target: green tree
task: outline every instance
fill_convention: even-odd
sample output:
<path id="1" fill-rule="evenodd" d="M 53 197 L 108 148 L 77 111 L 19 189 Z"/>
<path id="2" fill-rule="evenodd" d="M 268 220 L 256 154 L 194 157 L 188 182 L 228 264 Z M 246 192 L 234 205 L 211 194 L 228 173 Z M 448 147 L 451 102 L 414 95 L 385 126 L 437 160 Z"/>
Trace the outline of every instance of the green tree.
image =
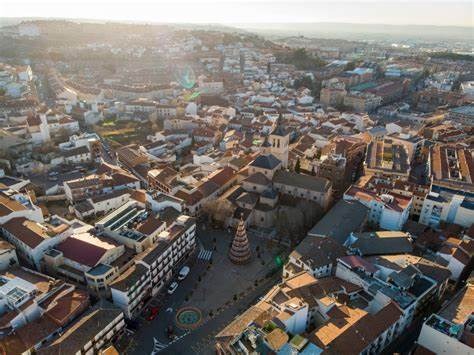
<path id="1" fill-rule="evenodd" d="M 277 61 L 289 64 L 293 64 L 298 70 L 315 70 L 325 65 L 326 63 L 318 57 L 314 55 L 307 52 L 305 48 L 301 48 L 285 53 L 276 53 Z"/>

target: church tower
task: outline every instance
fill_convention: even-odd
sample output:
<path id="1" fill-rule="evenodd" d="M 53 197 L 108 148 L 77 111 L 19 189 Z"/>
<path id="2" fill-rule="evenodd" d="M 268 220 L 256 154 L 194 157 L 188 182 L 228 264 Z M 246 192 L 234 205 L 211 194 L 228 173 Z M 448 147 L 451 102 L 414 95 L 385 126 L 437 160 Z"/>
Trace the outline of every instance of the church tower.
<path id="1" fill-rule="evenodd" d="M 282 168 L 287 169 L 288 167 L 289 142 L 289 133 L 287 129 L 283 126 L 282 121 L 282 117 L 281 112 L 275 128 L 270 135 L 270 153 L 279 159 L 282 163 Z"/>

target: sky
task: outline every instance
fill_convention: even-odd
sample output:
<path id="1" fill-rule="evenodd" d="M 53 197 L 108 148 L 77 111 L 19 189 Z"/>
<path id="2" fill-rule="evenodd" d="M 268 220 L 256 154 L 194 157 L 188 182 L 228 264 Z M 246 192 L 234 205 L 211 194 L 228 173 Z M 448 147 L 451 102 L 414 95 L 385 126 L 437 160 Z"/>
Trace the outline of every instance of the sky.
<path id="1" fill-rule="evenodd" d="M 408 24 L 474 27 L 473 0 L 316 0 L 162 0 L 14 0 L 0 0 L 0 17 L 40 17 L 97 19 L 101 20 L 182 23 L 207 23 L 238 24 L 255 23 L 330 22 L 404 25 Z"/>

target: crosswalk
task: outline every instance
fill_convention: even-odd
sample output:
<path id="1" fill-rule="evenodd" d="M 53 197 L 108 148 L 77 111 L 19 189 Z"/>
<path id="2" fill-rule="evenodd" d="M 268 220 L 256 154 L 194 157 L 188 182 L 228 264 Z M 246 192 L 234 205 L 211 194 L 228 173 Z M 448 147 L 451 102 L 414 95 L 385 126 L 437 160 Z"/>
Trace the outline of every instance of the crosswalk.
<path id="1" fill-rule="evenodd" d="M 168 345 L 160 342 L 155 338 L 153 338 L 154 344 L 153 350 L 151 354 L 151 355 L 155 355 L 156 354 L 167 347 Z"/>
<path id="2" fill-rule="evenodd" d="M 154 337 L 153 339 L 154 345 L 151 355 L 155 355 L 157 354 L 168 347 L 176 342 L 177 342 L 186 336 L 191 332 L 188 330 L 180 336 L 179 337 L 175 337 L 172 341 L 167 344 L 162 343 L 159 341 Z"/>
<path id="3" fill-rule="evenodd" d="M 201 249 L 198 255 L 198 259 L 204 260 L 208 260 L 207 261 L 211 259 L 213 251 L 211 250 Z"/>

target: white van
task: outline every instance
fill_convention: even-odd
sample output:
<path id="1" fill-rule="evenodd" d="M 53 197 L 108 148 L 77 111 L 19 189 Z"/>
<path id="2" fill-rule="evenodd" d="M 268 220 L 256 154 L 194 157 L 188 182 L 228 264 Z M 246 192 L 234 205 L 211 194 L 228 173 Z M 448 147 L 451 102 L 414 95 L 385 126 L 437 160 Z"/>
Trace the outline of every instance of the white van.
<path id="1" fill-rule="evenodd" d="M 184 280 L 189 273 L 190 272 L 190 268 L 187 266 L 183 266 L 179 272 L 178 276 L 178 280 Z"/>

